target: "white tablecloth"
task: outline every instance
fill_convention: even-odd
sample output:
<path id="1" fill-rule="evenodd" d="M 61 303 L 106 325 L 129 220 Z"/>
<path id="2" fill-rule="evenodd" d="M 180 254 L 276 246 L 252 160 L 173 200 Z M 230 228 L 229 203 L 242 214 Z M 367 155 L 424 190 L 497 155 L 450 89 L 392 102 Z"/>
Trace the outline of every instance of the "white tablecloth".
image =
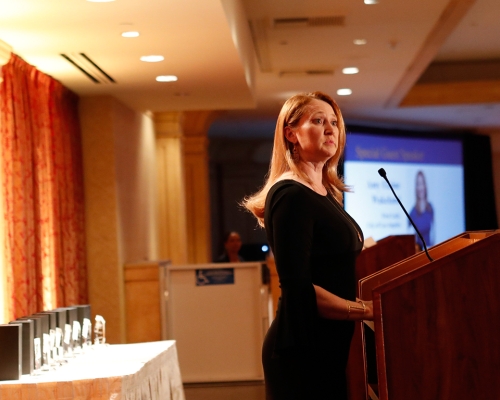
<path id="1" fill-rule="evenodd" d="M 25 375 L 18 381 L 0 381 L 0 400 L 61 400 L 72 399 L 83 400 L 92 399 L 105 400 L 185 400 L 178 360 L 175 341 L 162 341 L 145 343 L 118 345 L 108 345 L 97 348 L 93 348 L 71 359 L 64 365 L 36 376 Z"/>

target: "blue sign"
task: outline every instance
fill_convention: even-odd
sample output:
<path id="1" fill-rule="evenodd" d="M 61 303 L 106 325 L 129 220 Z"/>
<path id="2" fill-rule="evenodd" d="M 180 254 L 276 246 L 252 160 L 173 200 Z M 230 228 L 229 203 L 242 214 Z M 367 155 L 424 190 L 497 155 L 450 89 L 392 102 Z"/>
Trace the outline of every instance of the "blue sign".
<path id="1" fill-rule="evenodd" d="M 214 269 L 195 269 L 196 278 L 196 286 L 220 285 L 227 284 L 234 284 L 234 268 L 218 268 Z"/>
<path id="2" fill-rule="evenodd" d="M 462 146 L 460 140 L 443 140 L 430 138 L 426 139 L 406 138 L 376 135 L 351 133 L 347 137 L 345 156 L 345 161 L 365 161 L 386 162 L 409 163 L 460 165 L 462 164 Z"/>

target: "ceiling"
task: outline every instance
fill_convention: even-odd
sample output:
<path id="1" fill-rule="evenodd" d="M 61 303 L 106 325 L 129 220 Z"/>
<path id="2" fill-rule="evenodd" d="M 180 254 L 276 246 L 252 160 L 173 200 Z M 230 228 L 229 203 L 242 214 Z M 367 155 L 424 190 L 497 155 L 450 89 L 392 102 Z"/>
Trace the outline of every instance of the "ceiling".
<path id="1" fill-rule="evenodd" d="M 283 101 L 291 94 L 302 91 L 322 90 L 336 98 L 348 123 L 405 128 L 434 129 L 497 129 L 500 125 L 500 0 L 379 0 L 378 4 L 365 5 L 362 0 L 117 0 L 107 3 L 96 3 L 80 0 L 0 0 L 0 39 L 12 47 L 14 53 L 56 79 L 81 96 L 112 95 L 132 109 L 143 112 L 198 110 L 226 111 L 221 118 L 241 124 L 275 119 Z M 164 55 L 164 62 L 143 63 L 139 57 L 152 54 Z M 167 74 L 178 76 L 177 82 L 155 82 L 155 76 Z M 94 82 L 60 54 L 82 65 L 99 83 Z M 123 38 L 120 33 L 131 30 L 141 32 L 138 38 Z M 93 72 L 97 69 L 86 61 L 82 64 L 82 53 L 108 75 Z M 344 67 L 358 67 L 360 72 L 350 76 L 342 73 Z M 335 92 L 343 87 L 353 90 L 350 96 L 340 96 Z M 354 45 L 354 39 L 366 39 L 366 45 Z"/>

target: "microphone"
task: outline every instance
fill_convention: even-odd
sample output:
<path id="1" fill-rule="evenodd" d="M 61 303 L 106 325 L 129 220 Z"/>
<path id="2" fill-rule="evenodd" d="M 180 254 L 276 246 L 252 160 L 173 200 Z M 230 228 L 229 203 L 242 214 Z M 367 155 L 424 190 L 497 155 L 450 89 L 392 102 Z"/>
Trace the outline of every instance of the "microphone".
<path id="1" fill-rule="evenodd" d="M 429 254 L 425 241 L 422 236 L 420 232 L 416 226 L 414 222 L 408 213 L 398 197 L 395 192 L 387 177 L 386 172 L 382 167 L 378 171 L 379 175 L 387 182 L 393 194 L 401 207 L 414 228 L 422 242 L 424 247 L 425 252 L 428 258 L 431 262 L 434 261 L 430 255 Z"/>

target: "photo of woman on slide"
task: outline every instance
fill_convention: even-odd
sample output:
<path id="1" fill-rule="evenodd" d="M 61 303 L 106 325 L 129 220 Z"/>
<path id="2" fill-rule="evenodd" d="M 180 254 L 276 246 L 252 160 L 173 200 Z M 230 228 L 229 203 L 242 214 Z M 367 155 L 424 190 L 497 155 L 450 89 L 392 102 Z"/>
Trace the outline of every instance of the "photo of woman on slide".
<path id="1" fill-rule="evenodd" d="M 427 195 L 427 186 L 425 177 L 423 171 L 418 171 L 416 177 L 416 185 L 415 189 L 416 197 L 416 201 L 415 205 L 411 211 L 410 215 L 425 241 L 427 246 L 429 247 L 433 245 L 434 212 L 432 205 L 428 200 Z M 422 251 L 423 248 L 423 244 L 420 238 L 416 234 L 416 243 Z"/>

